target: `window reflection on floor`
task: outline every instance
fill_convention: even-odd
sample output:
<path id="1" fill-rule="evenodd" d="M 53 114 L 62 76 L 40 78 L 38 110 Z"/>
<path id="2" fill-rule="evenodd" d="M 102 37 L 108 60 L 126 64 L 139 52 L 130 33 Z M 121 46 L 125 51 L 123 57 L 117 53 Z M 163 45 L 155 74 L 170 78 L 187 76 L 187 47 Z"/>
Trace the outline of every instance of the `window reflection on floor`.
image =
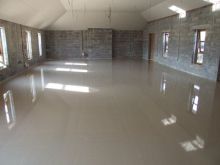
<path id="1" fill-rule="evenodd" d="M 35 83 L 34 75 L 31 75 L 30 78 L 30 84 L 31 88 L 32 100 L 33 103 L 36 101 L 37 95 Z"/>
<path id="2" fill-rule="evenodd" d="M 82 73 L 86 73 L 89 71 L 85 69 L 78 69 L 64 68 L 57 68 L 54 70 L 61 72 L 75 72 Z"/>
<path id="3" fill-rule="evenodd" d="M 47 89 L 62 90 L 71 92 L 75 92 L 88 93 L 90 92 L 90 88 L 85 86 L 68 85 L 67 85 L 56 83 L 48 83 L 46 86 Z"/>
<path id="4" fill-rule="evenodd" d="M 76 66 L 87 66 L 89 64 L 85 63 L 74 63 L 66 62 L 65 65 Z"/>
<path id="5" fill-rule="evenodd" d="M 177 117 L 175 115 L 171 115 L 171 117 L 167 118 L 166 118 L 160 121 L 162 122 L 164 126 L 167 126 L 175 124 L 177 121 Z"/>
<path id="6" fill-rule="evenodd" d="M 190 110 L 193 114 L 197 114 L 197 113 L 199 109 L 199 100 L 200 86 L 196 85 L 193 85 L 192 90 L 191 88 L 190 99 Z"/>
<path id="7" fill-rule="evenodd" d="M 165 96 L 167 85 L 167 80 L 166 76 L 167 78 L 166 73 L 162 73 L 161 83 L 160 88 L 160 92 L 164 94 Z"/>
<path id="8" fill-rule="evenodd" d="M 41 81 L 42 91 L 44 91 L 45 85 L 44 73 L 44 69 L 42 67 L 41 69 Z"/>
<path id="9" fill-rule="evenodd" d="M 190 152 L 199 150 L 204 149 L 205 145 L 205 141 L 199 136 L 197 135 L 195 139 L 193 140 L 188 141 L 180 143 L 181 147 L 187 152 Z"/>
<path id="10" fill-rule="evenodd" d="M 16 116 L 14 103 L 12 91 L 8 90 L 10 91 L 7 91 L 7 92 L 3 94 L 4 102 L 4 107 L 5 115 L 8 127 L 10 130 L 15 126 L 16 122 Z"/>

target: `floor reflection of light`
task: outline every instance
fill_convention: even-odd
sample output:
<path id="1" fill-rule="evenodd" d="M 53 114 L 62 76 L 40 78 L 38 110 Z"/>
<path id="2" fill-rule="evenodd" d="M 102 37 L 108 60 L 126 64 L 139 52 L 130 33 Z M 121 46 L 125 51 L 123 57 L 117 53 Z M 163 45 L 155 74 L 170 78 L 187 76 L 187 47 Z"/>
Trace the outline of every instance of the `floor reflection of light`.
<path id="1" fill-rule="evenodd" d="M 193 85 L 192 92 L 191 91 L 191 95 L 190 98 L 191 96 L 190 103 L 191 101 L 190 105 L 190 108 L 193 114 L 196 114 L 198 112 L 199 102 L 199 98 L 200 86 L 198 85 Z"/>
<path id="2" fill-rule="evenodd" d="M 31 75 L 30 78 L 31 91 L 32 95 L 32 102 L 34 103 L 36 101 L 37 95 L 36 88 L 35 84 L 34 75 Z"/>
<path id="3" fill-rule="evenodd" d="M 8 126 L 9 129 L 11 129 L 15 126 L 16 122 L 16 116 L 14 104 L 13 96 L 11 91 L 8 91 L 3 95 L 4 99 L 4 104 L 6 119 Z"/>
<path id="4" fill-rule="evenodd" d="M 161 80 L 161 84 L 160 89 L 161 93 L 165 94 L 166 92 L 167 82 L 166 78 L 166 74 L 164 73 L 163 72 Z"/>
<path id="5" fill-rule="evenodd" d="M 87 66 L 89 64 L 83 63 L 72 63 L 66 62 L 65 65 L 69 65 L 82 66 Z"/>
<path id="6" fill-rule="evenodd" d="M 44 71 L 42 67 L 41 69 L 41 79 L 42 91 L 44 91 L 45 84 L 44 75 Z"/>
<path id="7" fill-rule="evenodd" d="M 197 138 L 191 141 L 188 141 L 180 143 L 180 144 L 185 151 L 188 152 L 196 151 L 200 149 L 204 149 L 205 145 L 205 142 L 201 137 L 197 136 L 195 137 Z"/>
<path id="8" fill-rule="evenodd" d="M 87 87 L 79 86 L 65 85 L 64 90 L 68 91 L 79 92 L 89 93 L 89 88 Z"/>
<path id="9" fill-rule="evenodd" d="M 62 90 L 63 88 L 63 84 L 53 83 L 48 83 L 46 86 L 47 89 L 51 89 Z"/>
<path id="10" fill-rule="evenodd" d="M 171 115 L 171 117 L 163 119 L 163 120 L 160 121 L 166 126 L 172 125 L 176 123 L 177 121 L 177 117 L 173 115 Z"/>
<path id="11" fill-rule="evenodd" d="M 85 86 L 79 86 L 71 85 L 67 85 L 56 83 L 48 83 L 46 86 L 47 89 L 63 90 L 65 91 L 74 92 L 88 93 L 90 92 L 90 88 Z"/>
<path id="12" fill-rule="evenodd" d="M 77 69 L 63 68 L 56 68 L 56 71 L 71 72 L 76 72 L 83 73 L 87 73 L 88 71 L 89 70 L 81 69 Z"/>

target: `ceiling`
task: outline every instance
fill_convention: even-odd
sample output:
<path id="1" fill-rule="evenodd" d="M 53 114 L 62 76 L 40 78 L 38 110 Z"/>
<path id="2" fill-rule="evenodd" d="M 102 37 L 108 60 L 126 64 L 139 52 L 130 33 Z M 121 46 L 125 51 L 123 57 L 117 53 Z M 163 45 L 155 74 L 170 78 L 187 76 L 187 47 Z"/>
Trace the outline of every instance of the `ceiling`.
<path id="1" fill-rule="evenodd" d="M 176 5 L 186 10 L 198 8 L 209 4 L 201 0 L 0 0 L 0 19 L 2 19 L 29 26 L 41 29 L 58 30 L 80 30 L 90 28 L 111 28 L 123 30 L 138 30 L 143 29 L 147 21 L 151 21 L 157 19 L 176 14 L 168 9 L 169 5 Z"/>

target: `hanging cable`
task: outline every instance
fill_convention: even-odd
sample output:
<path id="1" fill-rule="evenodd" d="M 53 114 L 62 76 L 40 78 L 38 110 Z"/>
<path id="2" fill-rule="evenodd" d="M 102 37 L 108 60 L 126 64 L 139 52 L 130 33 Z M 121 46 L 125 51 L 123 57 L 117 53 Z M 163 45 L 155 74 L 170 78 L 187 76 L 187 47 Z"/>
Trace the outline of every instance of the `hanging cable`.
<path id="1" fill-rule="evenodd" d="M 179 26 L 178 30 L 179 28 L 178 37 L 178 51 L 177 61 L 178 63 L 180 57 L 180 53 L 181 39 L 181 30 L 182 20 L 180 19 L 183 19 L 179 16 L 181 15 L 177 16 L 179 17 Z M 180 5 L 183 4 L 182 0 L 180 0 Z"/>

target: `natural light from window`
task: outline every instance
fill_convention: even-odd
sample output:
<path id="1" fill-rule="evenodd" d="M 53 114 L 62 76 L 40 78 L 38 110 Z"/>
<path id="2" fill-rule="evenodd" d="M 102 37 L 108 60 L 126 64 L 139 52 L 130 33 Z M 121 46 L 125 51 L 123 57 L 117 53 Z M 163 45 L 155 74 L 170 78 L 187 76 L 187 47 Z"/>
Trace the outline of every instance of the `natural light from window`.
<path id="1" fill-rule="evenodd" d="M 54 70 L 62 72 L 73 72 L 86 73 L 89 71 L 85 69 L 78 69 L 64 68 L 57 68 Z"/>
<path id="2" fill-rule="evenodd" d="M 0 27 L 0 69 L 2 68 L 6 68 L 8 65 L 9 64 L 8 59 L 8 54 L 7 45 L 6 38 L 5 29 L 2 27 Z"/>
<path id="3" fill-rule="evenodd" d="M 167 118 L 166 118 L 160 121 L 162 122 L 164 126 L 167 126 L 175 124 L 177 121 L 177 117 L 175 115 L 171 115 L 171 117 Z"/>
<path id="4" fill-rule="evenodd" d="M 202 0 L 213 4 L 212 9 L 213 12 L 220 10 L 220 0 Z"/>
<path id="5" fill-rule="evenodd" d="M 15 126 L 16 122 L 16 116 L 14 103 L 12 91 L 8 90 L 10 91 L 6 91 L 8 92 L 4 93 L 3 97 L 4 99 L 4 108 L 6 120 L 8 125 L 8 129 L 10 130 Z"/>
<path id="6" fill-rule="evenodd" d="M 32 102 L 34 103 L 36 101 L 37 97 L 37 95 L 35 83 L 35 79 L 34 75 L 31 75 L 30 78 L 30 83 L 32 98 Z"/>
<path id="7" fill-rule="evenodd" d="M 41 33 L 38 33 L 38 40 L 39 52 L 39 56 L 42 56 L 42 40 Z"/>
<path id="8" fill-rule="evenodd" d="M 69 65 L 72 66 L 70 65 L 77 66 L 88 66 L 88 64 L 84 63 L 72 63 L 66 62 L 65 65 Z"/>
<path id="9" fill-rule="evenodd" d="M 58 83 L 48 83 L 46 86 L 47 89 L 62 90 L 72 92 L 88 93 L 90 92 L 90 88 L 85 86 L 68 85 L 66 85 Z"/>
<path id="10" fill-rule="evenodd" d="M 31 36 L 31 32 L 30 31 L 26 31 L 26 46 L 27 56 L 28 60 L 31 60 L 33 58 L 32 53 L 32 45 Z"/>
<path id="11" fill-rule="evenodd" d="M 205 141 L 199 136 L 195 136 L 197 137 L 193 140 L 180 143 L 181 147 L 187 152 L 190 152 L 200 150 L 205 148 Z"/>

